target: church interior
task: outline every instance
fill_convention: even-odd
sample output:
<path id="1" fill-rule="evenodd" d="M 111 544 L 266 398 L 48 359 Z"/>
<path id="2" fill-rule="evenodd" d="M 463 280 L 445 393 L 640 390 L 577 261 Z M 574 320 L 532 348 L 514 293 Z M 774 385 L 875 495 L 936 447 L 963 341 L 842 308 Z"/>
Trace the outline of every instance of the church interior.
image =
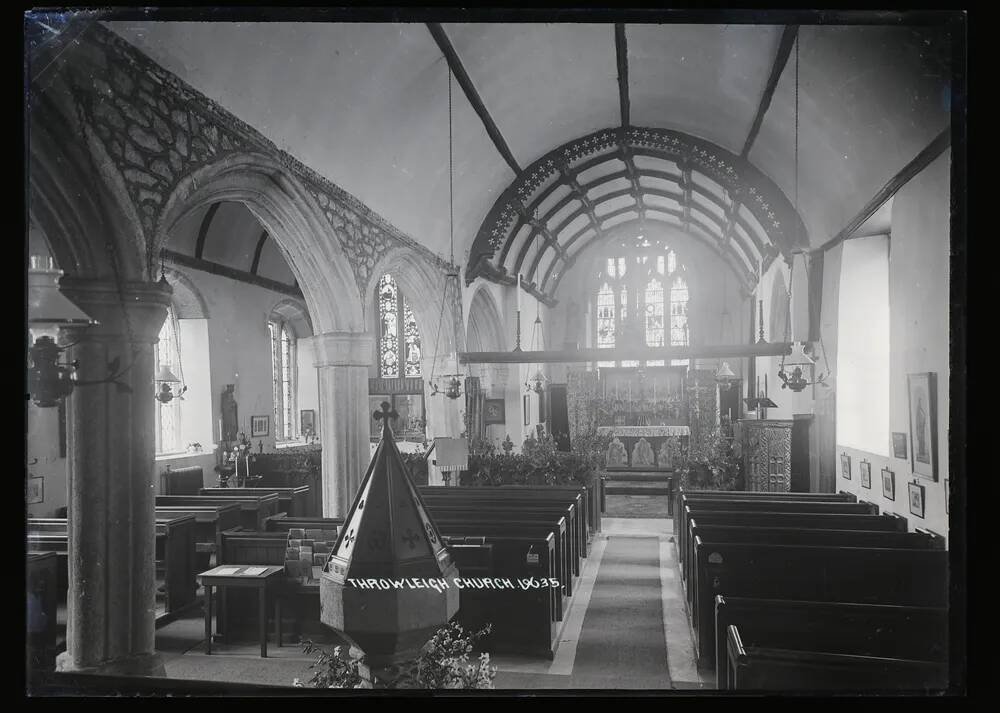
<path id="1" fill-rule="evenodd" d="M 167 16 L 119 12 L 25 14 L 26 240 L 26 691 L 28 695 L 304 695 L 316 688 L 476 688 L 541 691 L 940 693 L 961 684 L 960 621 L 949 602 L 953 555 L 962 538 L 949 521 L 964 501 L 954 404 L 965 378 L 952 374 L 956 245 L 961 244 L 964 14 L 874 14 L 707 23 L 651 14 L 645 21 L 556 17 L 448 22 Z"/>

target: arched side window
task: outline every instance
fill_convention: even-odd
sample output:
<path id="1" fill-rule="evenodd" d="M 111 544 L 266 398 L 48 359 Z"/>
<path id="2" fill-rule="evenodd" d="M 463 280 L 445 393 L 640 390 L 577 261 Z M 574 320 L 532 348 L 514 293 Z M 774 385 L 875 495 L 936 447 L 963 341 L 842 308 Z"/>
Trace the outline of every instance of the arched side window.
<path id="1" fill-rule="evenodd" d="M 640 340 L 648 347 L 677 346 L 688 346 L 688 292 L 685 267 L 681 264 L 673 250 L 659 242 L 652 243 L 640 237 L 633 251 L 623 245 L 621 249 L 625 256 L 615 255 L 602 259 L 596 279 L 597 287 L 594 294 L 595 344 L 596 348 L 613 348 L 632 331 L 632 340 Z M 664 366 L 664 360 L 649 360 L 642 362 L 631 360 L 597 362 L 597 366 Z M 672 365 L 687 365 L 690 360 L 672 360 Z M 640 319 L 634 324 L 629 322 L 633 314 Z"/>
<path id="2" fill-rule="evenodd" d="M 168 454 L 177 453 L 183 450 L 181 442 L 181 399 L 175 398 L 166 404 L 156 401 L 156 449 L 156 454 Z M 174 308 L 170 306 L 167 311 L 167 316 L 160 331 L 155 352 L 154 374 L 159 374 L 161 368 L 165 367 L 178 378 L 183 379 L 180 360 L 179 326 Z"/>
<path id="3" fill-rule="evenodd" d="M 379 376 L 384 378 L 421 377 L 421 339 L 414 314 L 391 275 L 385 274 L 378 282 L 375 295 L 379 318 L 378 339 L 378 365 Z"/>
<path id="4" fill-rule="evenodd" d="M 270 338 L 272 365 L 274 417 L 274 432 L 276 441 L 284 441 L 297 439 L 295 412 L 295 404 L 297 389 L 295 381 L 296 375 L 296 338 L 289 324 L 283 321 L 270 320 L 268 324 Z"/>

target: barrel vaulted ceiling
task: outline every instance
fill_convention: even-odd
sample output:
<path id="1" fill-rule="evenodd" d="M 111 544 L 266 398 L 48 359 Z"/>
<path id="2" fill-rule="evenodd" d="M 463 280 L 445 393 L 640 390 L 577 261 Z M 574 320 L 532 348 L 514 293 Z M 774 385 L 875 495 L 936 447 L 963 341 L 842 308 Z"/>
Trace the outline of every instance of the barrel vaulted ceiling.
<path id="1" fill-rule="evenodd" d="M 752 136 L 746 160 L 792 206 L 794 201 L 795 51 L 783 68 L 757 134 L 751 131 L 786 29 L 780 26 L 741 25 L 624 24 L 624 44 L 616 44 L 615 24 L 444 24 L 440 26 L 508 152 L 506 157 L 457 79 L 453 79 L 455 262 L 464 263 L 499 198 L 538 160 L 587 136 L 621 128 L 626 105 L 629 126 L 663 131 L 717 149 L 717 155 L 739 157 Z M 425 24 L 122 22 L 107 25 L 156 61 L 229 110 L 435 252 L 448 257 L 448 64 L 437 39 Z M 875 194 L 949 125 L 949 67 L 940 60 L 950 52 L 934 31 L 901 26 L 802 26 L 799 31 L 799 212 L 806 235 L 795 238 L 816 247 L 839 233 Z M 732 262 L 752 263 L 758 256 L 753 236 L 734 228 L 734 243 L 745 242 L 745 252 L 734 251 Z M 701 218 L 717 240 L 723 237 L 729 196 L 719 198 L 720 219 Z M 627 106 L 618 80 L 625 59 Z M 558 251 L 540 261 L 540 274 L 553 265 Z M 649 204 L 669 205 L 669 199 L 652 195 Z"/>

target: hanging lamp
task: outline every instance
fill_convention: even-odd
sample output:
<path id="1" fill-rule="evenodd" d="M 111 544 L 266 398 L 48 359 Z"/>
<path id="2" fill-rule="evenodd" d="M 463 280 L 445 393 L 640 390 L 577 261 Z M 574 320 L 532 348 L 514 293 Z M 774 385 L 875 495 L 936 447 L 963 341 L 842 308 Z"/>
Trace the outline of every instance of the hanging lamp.
<path id="1" fill-rule="evenodd" d="M 804 369 L 811 369 L 816 361 L 811 355 L 812 346 L 804 342 L 793 342 L 791 355 L 782 355 L 778 376 L 782 382 L 781 389 L 787 388 L 796 393 L 803 391 L 807 386 L 818 384 L 829 387 L 825 381 L 829 372 L 828 360 L 826 361 L 827 373 L 821 373 L 812 381 L 806 378 Z M 799 43 L 801 35 L 797 35 L 795 42 L 796 59 L 795 63 L 794 136 L 794 204 L 796 215 L 799 210 L 799 182 L 798 178 L 799 168 L 798 148 L 799 126 Z M 791 338 L 792 289 L 794 282 L 795 254 L 793 254 L 790 267 L 787 300 L 785 331 L 785 343 L 789 342 Z M 824 346 L 824 359 L 826 359 L 826 351 Z M 822 347 L 822 334 L 820 340 Z"/>
<path id="2" fill-rule="evenodd" d="M 450 257 L 444 285 L 431 374 L 429 381 L 432 395 L 443 395 L 452 400 L 460 398 L 463 393 L 463 386 L 458 367 L 457 353 L 451 353 L 448 365 L 452 367 L 439 377 L 443 383 L 439 384 L 435 377 L 438 360 L 438 350 L 440 335 L 451 285 L 455 284 L 455 298 L 459 296 L 459 274 L 454 262 L 453 199 L 453 144 L 452 113 L 452 74 L 449 66 L 448 73 L 448 129 L 449 161 L 448 165 L 449 179 L 449 219 Z"/>
<path id="3" fill-rule="evenodd" d="M 184 379 L 176 377 L 166 364 L 161 364 L 157 373 L 155 380 L 158 387 L 154 395 L 157 401 L 164 404 L 171 402 L 175 398 L 183 400 L 183 394 L 189 389 L 185 383 L 176 394 L 171 385 L 181 383 Z M 181 355 L 179 336 L 179 325 L 172 323 L 170 331 L 173 335 L 178 362 L 178 369 L 183 373 L 180 363 Z M 159 281 L 161 285 L 168 285 L 165 275 L 164 252 L 161 248 L 161 273 Z M 173 320 L 173 314 L 168 311 L 167 320 Z"/>

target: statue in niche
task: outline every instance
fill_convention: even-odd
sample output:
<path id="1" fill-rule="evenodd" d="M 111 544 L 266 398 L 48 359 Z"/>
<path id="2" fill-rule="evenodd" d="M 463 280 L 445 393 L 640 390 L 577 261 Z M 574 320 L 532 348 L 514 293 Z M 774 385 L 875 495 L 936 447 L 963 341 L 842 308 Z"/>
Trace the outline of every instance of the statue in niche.
<path id="1" fill-rule="evenodd" d="M 616 435 L 609 444 L 606 456 L 606 467 L 628 467 L 626 448 Z"/>
<path id="2" fill-rule="evenodd" d="M 238 424 L 238 412 L 234 389 L 234 384 L 227 384 L 225 390 L 222 392 L 220 402 L 220 409 L 222 424 L 222 440 L 225 442 L 236 442 L 239 429 Z"/>
<path id="3" fill-rule="evenodd" d="M 672 453 L 673 447 L 671 443 L 671 438 L 667 437 L 662 443 L 657 454 L 657 458 L 659 467 L 665 469 L 672 469 L 672 465 L 673 457 Z"/>
<path id="4" fill-rule="evenodd" d="M 654 457 L 652 448 L 648 441 L 644 438 L 640 438 L 633 449 L 632 456 L 632 465 L 634 468 L 641 467 L 652 467 L 654 464 Z"/>

